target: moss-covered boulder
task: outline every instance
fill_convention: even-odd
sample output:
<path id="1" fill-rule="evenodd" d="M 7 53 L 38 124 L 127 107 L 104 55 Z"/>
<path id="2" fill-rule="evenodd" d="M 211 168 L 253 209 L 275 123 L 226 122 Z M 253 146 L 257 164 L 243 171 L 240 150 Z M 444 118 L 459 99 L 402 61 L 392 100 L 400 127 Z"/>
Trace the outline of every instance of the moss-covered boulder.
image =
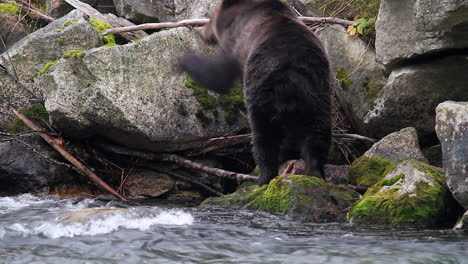
<path id="1" fill-rule="evenodd" d="M 318 178 L 301 175 L 282 175 L 272 180 L 269 185 L 265 185 L 260 187 L 251 183 L 242 185 L 235 193 L 216 198 L 210 198 L 204 201 L 203 206 L 208 206 L 212 205 L 221 206 L 226 206 L 243 209 L 258 210 L 283 214 L 293 217 L 295 219 L 310 222 L 340 222 L 345 221 L 345 211 L 359 197 L 358 193 L 340 185 L 329 184 Z"/>
<path id="2" fill-rule="evenodd" d="M 178 28 L 158 32 L 131 44 L 97 48 L 81 53 L 75 53 L 67 58 L 62 58 L 36 79 L 36 83 L 45 88 L 45 104 L 53 126 L 68 136 L 78 138 L 85 138 L 98 135 L 128 147 L 156 151 L 174 151 L 187 149 L 205 142 L 207 138 L 225 135 L 235 130 L 248 127 L 247 119 L 239 112 L 242 108 L 242 89 L 234 87 L 229 94 L 221 96 L 196 85 L 188 76 L 175 72 L 173 66 L 178 56 L 189 50 L 208 52 L 205 46 L 195 31 L 185 28 Z"/>
<path id="3" fill-rule="evenodd" d="M 445 183 L 445 178 L 440 168 L 433 167 L 415 160 L 408 160 L 397 165 L 394 169 L 390 171 L 377 183 L 369 189 L 361 200 L 355 203 L 348 214 L 348 218 L 352 223 L 371 224 L 380 224 L 392 226 L 403 226 L 436 227 L 443 226 L 449 224 L 447 212 L 452 208 L 456 207 Z"/>
<path id="4" fill-rule="evenodd" d="M 348 180 L 350 184 L 366 186 L 371 186 L 379 181 L 385 174 L 387 172 L 393 168 L 394 164 L 390 160 L 379 157 L 372 157 L 362 156 L 356 160 L 350 165 Z"/>

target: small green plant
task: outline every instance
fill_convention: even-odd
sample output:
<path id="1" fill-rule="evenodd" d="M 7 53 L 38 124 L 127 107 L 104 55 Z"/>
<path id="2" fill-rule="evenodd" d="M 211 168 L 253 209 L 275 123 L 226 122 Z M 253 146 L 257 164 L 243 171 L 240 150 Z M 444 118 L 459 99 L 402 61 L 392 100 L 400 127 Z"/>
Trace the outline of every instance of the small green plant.
<path id="1" fill-rule="evenodd" d="M 352 36 L 358 34 L 363 36 L 367 36 L 375 33 L 375 25 L 376 19 L 375 17 L 373 18 L 360 18 L 354 21 L 353 25 L 349 26 L 347 30 L 347 33 Z"/>
<path id="2" fill-rule="evenodd" d="M 340 85 L 343 89 L 347 89 L 352 83 L 350 79 L 349 81 L 349 77 L 352 75 L 344 68 L 338 68 L 336 71 L 336 73 L 335 78 L 339 81 Z"/>
<path id="3" fill-rule="evenodd" d="M 0 3 L 0 14 L 7 14 L 15 16 L 17 16 L 19 15 L 21 11 L 20 7 L 16 4 L 12 3 Z"/>
<path id="4" fill-rule="evenodd" d="M 81 58 L 85 56 L 86 54 L 86 52 L 85 51 L 77 50 L 71 50 L 69 51 L 62 56 L 65 59 L 67 59 L 71 57 L 77 58 Z"/>

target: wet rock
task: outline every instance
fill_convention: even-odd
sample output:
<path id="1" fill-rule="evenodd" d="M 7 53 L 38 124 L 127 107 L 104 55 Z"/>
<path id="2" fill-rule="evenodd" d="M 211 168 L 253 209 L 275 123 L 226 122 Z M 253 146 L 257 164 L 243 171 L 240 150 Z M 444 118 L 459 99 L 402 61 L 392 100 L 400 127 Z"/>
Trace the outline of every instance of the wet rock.
<path id="1" fill-rule="evenodd" d="M 75 184 L 79 179 L 69 171 L 67 167 L 53 163 L 45 158 L 55 155 L 50 146 L 45 143 L 38 135 L 24 135 L 18 139 L 29 145 L 27 145 L 15 140 L 0 143 L 0 192 L 7 194 L 16 194 L 30 192 L 36 192 L 41 191 L 45 188 L 63 184 Z"/>
<path id="2" fill-rule="evenodd" d="M 468 208 L 468 117 L 468 102 L 455 102 L 449 101 L 440 104 L 436 110 L 436 132 L 442 147 L 443 164 L 448 185 L 454 197 L 464 208 Z"/>
<path id="3" fill-rule="evenodd" d="M 173 189 L 175 185 L 175 181 L 165 174 L 155 172 L 153 171 L 145 170 L 143 171 L 139 171 L 132 173 L 126 183 L 125 187 L 128 192 L 129 196 L 138 196 L 157 197 L 163 195 L 167 193 Z"/>
<path id="4" fill-rule="evenodd" d="M 0 64 L 10 72 L 15 72 L 22 83 L 31 83 L 34 78 L 38 76 L 46 64 L 58 59 L 64 54 L 71 50 L 87 50 L 91 48 L 100 46 L 104 43 L 98 33 L 90 22 L 85 14 L 76 10 L 69 13 L 68 15 L 56 20 L 45 27 L 30 34 L 17 43 L 8 50 L 8 54 L 5 52 L 0 55 Z"/>
<path id="5" fill-rule="evenodd" d="M 102 220 L 106 219 L 111 216 L 116 215 L 126 215 L 130 214 L 129 209 L 127 208 L 105 207 L 97 207 L 95 208 L 87 208 L 77 211 L 66 214 L 58 218 L 58 222 L 65 224 L 83 224 L 91 221 L 92 220 L 97 220 L 101 219 Z"/>
<path id="6" fill-rule="evenodd" d="M 353 122 L 353 127 L 361 133 L 365 133 L 364 122 L 364 116 L 374 107 L 374 102 L 381 94 L 387 78 L 383 75 L 383 67 L 375 61 L 375 52 L 372 47 L 356 36 L 350 36 L 342 26 L 335 25 L 323 28 L 317 32 L 317 36 L 321 39 L 328 54 L 330 59 L 332 73 L 335 77 L 338 97 L 342 106 L 346 107 L 346 112 L 349 113 Z"/>
<path id="7" fill-rule="evenodd" d="M 12 46 L 21 39 L 26 36 L 32 31 L 30 27 L 23 22 L 19 22 L 17 17 L 12 15 L 6 14 L 0 14 L 0 33 L 5 43 L 0 43 L 0 54 Z M 6 49 L 5 48 L 6 45 Z"/>
<path id="8" fill-rule="evenodd" d="M 440 227 L 449 224 L 453 220 L 448 220 L 447 209 L 459 206 L 454 203 L 450 193 L 445 183 L 445 178 L 441 170 L 439 169 L 414 160 L 408 160 L 399 164 L 393 169 L 385 174 L 382 179 L 368 190 L 363 198 L 352 207 L 348 215 L 351 222 L 365 224 L 380 224 L 394 226 Z"/>
<path id="9" fill-rule="evenodd" d="M 36 81 L 43 87 L 47 87 L 45 104 L 53 125 L 68 136 L 82 138 L 99 135 L 129 147 L 157 151 L 169 151 L 182 150 L 198 145 L 207 138 L 224 135 L 243 127 L 248 127 L 246 118 L 238 112 L 243 108 L 242 90 L 238 87 L 231 89 L 231 93 L 221 96 L 199 87 L 187 76 L 174 72 L 173 67 L 176 57 L 189 49 L 200 50 L 204 47 L 197 33 L 185 28 L 179 28 L 160 32 L 144 38 L 139 42 L 122 46 L 104 47 L 88 51 L 82 58 L 62 58 Z"/>
<path id="10" fill-rule="evenodd" d="M 149 0 L 113 0 L 114 4 L 116 8 L 118 15 L 136 23 L 145 23 L 158 22 L 175 21 L 175 5 L 174 0 L 161 0 L 157 1 Z"/>
<path id="11" fill-rule="evenodd" d="M 467 25 L 468 19 L 468 2 L 463 0 L 447 0 L 443 1 L 433 0 L 417 0 L 414 8 L 416 16 L 416 31 L 428 31 L 432 32 L 441 31 L 455 31 L 463 29 Z"/>
<path id="12" fill-rule="evenodd" d="M 345 211 L 359 196 L 359 194 L 341 185 L 335 185 L 327 183 L 318 178 L 300 175 L 283 175 L 273 179 L 270 184 L 259 187 L 252 183 L 242 185 L 235 193 L 217 198 L 210 198 L 204 201 L 202 206 L 216 205 L 219 206 L 226 206 L 243 209 L 258 210 L 285 214 L 299 220 L 309 222 L 341 222 L 345 220 Z"/>
<path id="13" fill-rule="evenodd" d="M 408 127 L 396 132 L 392 133 L 388 135 L 373 145 L 369 150 L 364 153 L 365 156 L 370 157 L 374 157 L 378 156 L 382 158 L 390 160 L 392 163 L 396 164 L 408 159 L 414 159 L 426 163 L 428 162 L 424 156 L 420 148 L 418 138 L 417 131 L 412 127 Z"/>
<path id="14" fill-rule="evenodd" d="M 403 67 L 393 71 L 390 76 L 381 96 L 377 101 L 373 110 L 366 115 L 364 121 L 370 134 L 375 137 L 381 137 L 405 127 L 412 127 L 416 128 L 420 136 L 424 137 L 433 133 L 435 124 L 435 109 L 438 104 L 447 100 L 468 100 L 468 93 L 465 91 L 468 86 L 468 78 L 465 77 L 468 70 L 468 61 L 466 56 L 450 56 L 411 66 Z"/>
<path id="15" fill-rule="evenodd" d="M 454 229 L 458 229 L 468 231 L 468 211 L 465 212 L 465 213 L 457 223 L 454 228 Z"/>
<path id="16" fill-rule="evenodd" d="M 379 181 L 386 171 L 392 168 L 393 165 L 409 159 L 414 159 L 426 163 L 428 162 L 422 153 L 419 146 L 417 133 L 415 129 L 411 127 L 408 127 L 388 135 L 376 143 L 359 158 L 352 163 L 350 167 L 349 177 L 349 181 L 351 184 L 358 185 L 371 186 Z"/>
<path id="17" fill-rule="evenodd" d="M 416 30 L 419 22 L 424 29 L 425 21 L 432 20 L 434 16 L 443 13 L 448 14 L 452 8 L 456 8 L 455 1 L 439 1 L 435 0 L 427 1 L 408 0 L 406 1 L 382 0 L 376 25 L 376 45 L 377 59 L 384 64 L 388 72 L 394 69 L 403 62 L 416 58 L 421 55 L 438 53 L 453 49 L 460 49 L 468 46 L 468 36 L 467 38 L 468 27 L 463 26 L 458 30 L 449 29 L 445 31 L 440 28 L 435 32 L 420 31 Z M 466 17 L 454 18 L 456 21 L 462 20 L 468 21 Z M 449 9 L 439 9 L 443 4 Z M 460 15 L 467 11 L 460 9 Z M 452 17 L 456 17 L 457 12 L 455 12 Z M 439 10 L 431 12 L 434 8 Z M 437 19 L 433 23 L 438 24 Z M 426 13 L 431 11 L 430 16 Z"/>

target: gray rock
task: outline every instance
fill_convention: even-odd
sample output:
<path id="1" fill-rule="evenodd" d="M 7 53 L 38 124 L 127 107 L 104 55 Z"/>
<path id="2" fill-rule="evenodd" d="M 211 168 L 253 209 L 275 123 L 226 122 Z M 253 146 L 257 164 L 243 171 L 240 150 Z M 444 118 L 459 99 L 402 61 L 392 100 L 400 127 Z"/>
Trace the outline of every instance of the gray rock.
<path id="1" fill-rule="evenodd" d="M 15 82 L 12 76 L 5 72 L 0 69 L 0 131 L 7 131 L 8 128 L 11 122 L 14 118 L 14 114 L 12 112 L 12 108 L 20 109 L 28 105 L 31 94 L 24 89 L 19 84 Z"/>
<path id="2" fill-rule="evenodd" d="M 188 19 L 203 18 L 207 18 L 210 8 L 214 6 L 219 0 L 175 0 L 175 13 L 177 20 Z"/>
<path id="3" fill-rule="evenodd" d="M 417 31 L 417 21 L 415 11 L 415 7 L 417 0 L 382 0 L 376 25 L 376 45 L 377 59 L 384 64 L 388 72 L 394 69 L 401 63 L 419 56 L 453 49 L 466 48 L 468 45 L 468 34 L 467 27 L 458 31 L 439 31 L 429 32 Z M 432 20 L 433 14 L 428 15 L 421 11 L 421 16 L 426 16 L 426 19 Z M 436 1 L 419 1 L 421 7 L 423 2 L 437 2 Z"/>
<path id="4" fill-rule="evenodd" d="M 337 87 L 336 91 L 340 100 L 341 105 L 345 107 L 353 122 L 353 127 L 361 133 L 365 133 L 364 124 L 364 116 L 371 110 L 374 105 L 374 101 L 381 94 L 387 78 L 383 75 L 383 67 L 375 61 L 375 51 L 362 40 L 355 36 L 349 36 L 344 28 L 340 26 L 328 26 L 317 32 L 317 36 L 321 39 L 330 58 L 332 74 L 340 80 L 336 80 Z"/>
<path id="5" fill-rule="evenodd" d="M 415 128 L 409 127 L 396 132 L 390 134 L 385 137 L 373 145 L 369 150 L 364 153 L 364 156 L 371 157 L 376 157 L 376 156 L 387 159 L 391 161 L 396 164 L 409 159 L 414 159 L 426 163 L 428 162 L 422 153 L 419 144 L 417 132 Z"/>
<path id="6" fill-rule="evenodd" d="M 448 185 L 455 199 L 466 209 L 468 209 L 468 102 L 453 102 L 449 101 L 440 104 L 436 110 L 436 131 L 442 147 L 443 163 Z"/>
<path id="7" fill-rule="evenodd" d="M 173 189 L 175 185 L 175 180 L 171 179 L 168 175 L 147 170 L 142 171 L 138 171 L 131 174 L 125 185 L 126 190 L 130 196 L 140 196 L 157 197 L 167 193 Z"/>
<path id="8" fill-rule="evenodd" d="M 381 137 L 405 127 L 415 127 L 422 137 L 430 134 L 434 132 L 435 109 L 438 104 L 447 100 L 468 100 L 468 95 L 467 91 L 468 83 L 468 79 L 466 75 L 468 71 L 468 61 L 466 56 L 450 56 L 444 58 L 412 66 L 400 68 L 392 72 L 384 89 L 383 95 L 376 101 L 376 105 L 371 112 L 366 115 L 364 121 L 369 132 L 376 137 Z"/>
<path id="9" fill-rule="evenodd" d="M 114 4 L 116 8 L 118 15 L 136 23 L 164 22 L 169 21 L 175 21 L 175 9 L 174 0 L 160 0 L 156 1 L 150 0 L 113 0 Z"/>
<path id="10" fill-rule="evenodd" d="M 417 0 L 415 5 L 416 21 L 416 30 L 421 31 L 455 31 L 464 29 L 466 33 L 466 24 L 468 21 L 468 0 L 446 0 L 442 1 L 438 0 Z"/>
<path id="11" fill-rule="evenodd" d="M 201 50 L 204 46 L 195 32 L 185 28 L 178 28 L 157 33 L 143 39 L 139 42 L 121 46 L 106 47 L 90 50 L 82 59 L 78 58 L 62 59 L 38 80 L 42 87 L 48 87 L 45 98 L 45 105 L 53 125 L 65 134 L 76 137 L 87 137 L 97 134 L 130 147 L 158 151 L 170 151 L 186 149 L 199 144 L 207 138 L 224 135 L 236 129 L 248 127 L 246 119 L 242 115 L 236 120 L 226 120 L 225 115 L 228 111 L 215 101 L 217 95 L 208 93 L 202 96 L 211 98 L 214 104 L 202 106 L 194 95 L 194 90 L 186 87 L 186 76 L 173 72 L 173 65 L 176 57 L 189 49 Z"/>
<path id="12" fill-rule="evenodd" d="M 68 15 L 56 20 L 45 27 L 30 34 L 17 43 L 6 52 L 0 55 L 0 64 L 10 72 L 16 72 L 18 79 L 24 83 L 29 83 L 37 76 L 44 65 L 61 57 L 62 55 L 70 50 L 87 50 L 94 47 L 97 47 L 103 44 L 102 39 L 89 21 L 87 16 L 81 12 L 76 10 L 69 13 Z"/>
<path id="13" fill-rule="evenodd" d="M 70 184 L 75 183 L 79 179 L 70 173 L 66 167 L 53 163 L 33 151 L 28 147 L 33 146 L 34 150 L 48 158 L 52 148 L 48 145 L 37 135 L 26 135 L 19 138 L 22 141 L 27 142 L 28 146 L 17 141 L 8 141 L 0 144 L 0 192 L 7 194 L 15 194 L 29 192 L 35 192 L 40 191 L 44 188 L 51 187 L 61 184 Z"/>
<path id="14" fill-rule="evenodd" d="M 0 14 L 0 33 L 5 43 L 0 43 L 0 54 L 12 46 L 18 41 L 29 34 L 31 32 L 31 28 L 27 25 L 22 22 L 18 22 L 18 18 L 14 16 L 6 14 Z M 5 48 L 6 45 L 6 49 Z"/>
<path id="15" fill-rule="evenodd" d="M 63 0 L 46 0 L 46 13 L 55 18 L 59 18 L 67 14 L 75 8 L 73 7 Z M 79 0 L 92 6 L 95 5 L 98 0 Z"/>
<path id="16" fill-rule="evenodd" d="M 468 211 L 466 211 L 462 217 L 457 223 L 454 228 L 454 229 L 458 229 L 468 231 Z"/>

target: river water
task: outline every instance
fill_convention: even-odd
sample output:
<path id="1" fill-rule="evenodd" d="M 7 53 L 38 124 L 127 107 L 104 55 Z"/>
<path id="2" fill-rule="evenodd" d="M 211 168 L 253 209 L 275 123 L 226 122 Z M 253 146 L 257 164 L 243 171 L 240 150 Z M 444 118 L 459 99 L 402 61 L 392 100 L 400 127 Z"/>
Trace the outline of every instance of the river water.
<path id="1" fill-rule="evenodd" d="M 10 264 L 21 263 L 55 263 L 59 264 L 76 263 L 232 263 L 410 263 L 468 263 L 468 233 L 450 230 L 399 230 L 370 226 L 355 226 L 348 224 L 304 224 L 273 214 L 215 208 L 202 208 L 152 204 L 120 209 L 123 205 L 102 199 L 60 199 L 50 196 L 36 196 L 26 194 L 13 197 L 0 197 L 0 263 Z M 81 212 L 81 218 L 75 212 Z"/>

